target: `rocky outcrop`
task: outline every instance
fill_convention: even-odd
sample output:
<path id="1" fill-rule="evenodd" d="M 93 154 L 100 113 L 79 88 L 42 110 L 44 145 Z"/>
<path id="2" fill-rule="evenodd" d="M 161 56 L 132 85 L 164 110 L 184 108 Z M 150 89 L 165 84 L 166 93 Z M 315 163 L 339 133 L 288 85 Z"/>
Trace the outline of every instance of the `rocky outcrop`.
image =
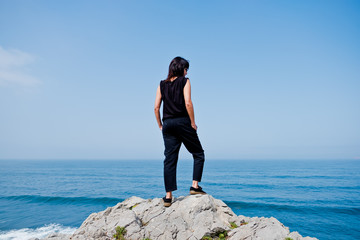
<path id="1" fill-rule="evenodd" d="M 295 240 L 309 240 L 317 238 L 303 237 L 296 232 L 290 233 L 288 228 L 283 225 L 275 218 L 254 217 L 252 218 L 234 214 L 232 210 L 222 201 L 214 198 L 210 195 L 191 195 L 189 196 L 176 198 L 171 206 L 166 209 L 163 205 L 162 199 L 158 198 L 148 200 L 137 197 L 132 197 L 120 203 L 101 212 L 91 214 L 71 236 L 59 236 L 54 234 L 44 239 L 55 240 L 62 239 L 81 240 L 90 239 L 103 240 L 114 239 L 115 230 L 117 226 L 124 227 L 126 231 L 124 235 L 124 239 L 149 239 L 153 240 L 160 239 L 168 240 L 173 239 L 185 240 L 212 239 L 245 239 L 284 240 L 288 238 Z"/>

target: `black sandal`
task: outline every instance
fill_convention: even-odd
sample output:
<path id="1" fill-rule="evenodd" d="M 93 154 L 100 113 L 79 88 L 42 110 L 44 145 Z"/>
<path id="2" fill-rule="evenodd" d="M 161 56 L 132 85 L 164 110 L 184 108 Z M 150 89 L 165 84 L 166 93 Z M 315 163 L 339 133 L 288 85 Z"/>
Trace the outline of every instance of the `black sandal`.
<path id="1" fill-rule="evenodd" d="M 166 196 L 162 198 L 164 203 L 164 206 L 167 207 L 171 206 L 172 202 L 172 198 L 166 198 Z"/>
<path id="2" fill-rule="evenodd" d="M 202 195 L 206 194 L 206 191 L 205 193 L 199 185 L 198 188 L 190 187 L 190 194 L 193 195 L 198 194 L 202 194 Z"/>

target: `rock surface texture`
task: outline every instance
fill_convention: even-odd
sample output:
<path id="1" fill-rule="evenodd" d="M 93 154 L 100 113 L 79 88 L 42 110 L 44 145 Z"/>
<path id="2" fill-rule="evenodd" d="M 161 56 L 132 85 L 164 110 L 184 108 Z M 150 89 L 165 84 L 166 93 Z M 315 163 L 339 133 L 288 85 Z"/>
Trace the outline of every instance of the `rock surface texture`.
<path id="1" fill-rule="evenodd" d="M 57 239 L 86 240 L 90 239 L 103 240 L 114 239 L 115 230 L 117 226 L 125 227 L 126 231 L 124 235 L 124 239 L 134 239 L 138 240 L 148 239 L 155 240 L 159 239 L 169 240 L 173 239 L 186 240 L 214 239 L 243 240 L 284 240 L 288 238 L 295 240 L 311 240 L 317 238 L 303 237 L 298 232 L 292 232 L 275 218 L 254 217 L 252 218 L 234 214 L 232 210 L 222 201 L 214 198 L 210 195 L 191 195 L 189 196 L 176 198 L 171 206 L 166 209 L 163 205 L 162 199 L 158 198 L 148 200 L 137 197 L 132 197 L 120 203 L 101 212 L 91 214 L 72 235 L 62 235 L 52 234 L 44 239 L 59 240 Z"/>

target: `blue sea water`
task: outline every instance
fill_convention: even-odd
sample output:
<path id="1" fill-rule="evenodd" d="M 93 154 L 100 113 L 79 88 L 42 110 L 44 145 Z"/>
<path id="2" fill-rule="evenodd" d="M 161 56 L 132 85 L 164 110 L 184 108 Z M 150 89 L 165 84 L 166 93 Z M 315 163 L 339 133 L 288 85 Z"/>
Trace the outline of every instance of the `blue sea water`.
<path id="1" fill-rule="evenodd" d="M 202 186 L 210 195 L 225 201 L 237 215 L 275 217 L 292 231 L 298 231 L 301 235 L 316 237 L 322 240 L 329 239 L 360 239 L 360 161 L 267 160 L 262 161 L 238 160 L 208 160 L 205 164 Z M 143 160 L 145 161 L 85 160 L 70 161 L 0 160 L 0 239 L 28 239 L 32 237 L 42 237 L 51 232 L 72 233 L 93 212 L 97 212 L 135 195 L 144 198 L 162 197 L 164 193 L 162 173 L 162 161 Z M 192 178 L 192 161 L 180 160 L 178 164 L 178 190 L 174 192 L 174 196 L 183 196 L 188 194 Z"/>

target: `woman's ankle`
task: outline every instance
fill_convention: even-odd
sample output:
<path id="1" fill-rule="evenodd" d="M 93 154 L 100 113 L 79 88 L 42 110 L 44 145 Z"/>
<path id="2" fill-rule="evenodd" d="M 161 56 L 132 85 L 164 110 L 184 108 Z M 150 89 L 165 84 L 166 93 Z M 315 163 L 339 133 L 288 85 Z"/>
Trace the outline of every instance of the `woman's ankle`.
<path id="1" fill-rule="evenodd" d="M 194 188 L 198 188 L 198 181 L 194 180 L 193 179 L 192 187 Z"/>
<path id="2" fill-rule="evenodd" d="M 166 198 L 168 199 L 172 198 L 172 192 L 166 192 Z"/>

